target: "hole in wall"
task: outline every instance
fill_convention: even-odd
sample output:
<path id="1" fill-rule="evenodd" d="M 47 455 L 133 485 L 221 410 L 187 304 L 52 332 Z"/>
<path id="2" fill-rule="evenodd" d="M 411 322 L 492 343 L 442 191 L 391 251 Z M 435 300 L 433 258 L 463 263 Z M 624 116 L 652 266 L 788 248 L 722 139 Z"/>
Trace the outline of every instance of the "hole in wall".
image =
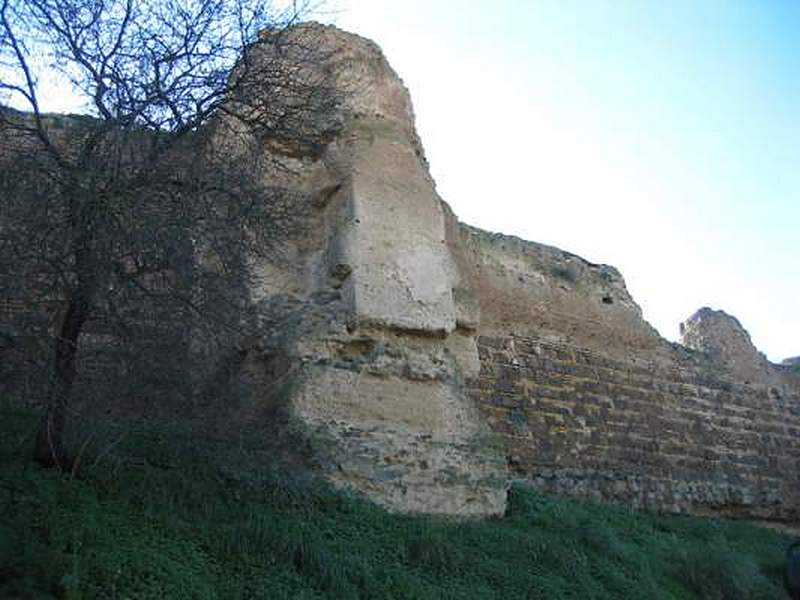
<path id="1" fill-rule="evenodd" d="M 602 303 L 606 304 L 608 305 L 613 304 L 613 299 L 610 295 L 606 295 L 602 297 Z"/>

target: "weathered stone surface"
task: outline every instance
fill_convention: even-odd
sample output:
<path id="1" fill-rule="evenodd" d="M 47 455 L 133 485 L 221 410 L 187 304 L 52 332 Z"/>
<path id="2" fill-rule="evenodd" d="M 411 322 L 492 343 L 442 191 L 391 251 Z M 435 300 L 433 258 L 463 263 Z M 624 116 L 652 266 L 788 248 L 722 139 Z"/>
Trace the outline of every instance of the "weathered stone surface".
<path id="1" fill-rule="evenodd" d="M 360 324 L 376 325 L 433 334 L 447 334 L 455 330 L 456 318 L 453 299 L 450 256 L 444 242 L 444 220 L 441 206 L 421 163 L 409 141 L 400 141 L 373 123 L 378 132 L 368 144 L 357 144 L 352 181 L 352 203 L 353 225 L 347 250 L 347 259 L 353 266 L 352 280 L 355 317 Z"/>
<path id="2" fill-rule="evenodd" d="M 797 522 L 800 514 L 800 394 L 776 395 L 774 387 L 733 380 L 725 370 L 710 373 L 677 355 L 670 369 L 641 355 L 634 361 L 537 337 L 480 337 L 481 375 L 472 382 L 472 390 L 492 428 L 505 437 L 509 463 L 519 478 L 542 490 L 628 504 L 649 509 Z"/>
<path id="3" fill-rule="evenodd" d="M 721 310 L 716 311 L 704 306 L 680 325 L 682 343 L 688 348 L 704 352 L 715 362 L 731 371 L 738 379 L 762 381 L 769 376 L 769 364 L 765 357 L 755 348 L 748 333 L 737 319 Z"/>
<path id="4" fill-rule="evenodd" d="M 324 441 L 318 452 L 330 466 L 328 476 L 333 482 L 351 485 L 391 508 L 438 514 L 481 516 L 499 512 L 505 501 L 505 465 L 494 436 L 479 416 L 473 402 L 455 385 L 448 385 L 436 380 L 420 380 L 394 375 L 386 377 L 361 371 L 325 368 L 308 372 L 295 397 L 295 413 L 310 430 Z"/>
<path id="5" fill-rule="evenodd" d="M 245 160 L 273 191 L 275 218 L 285 219 L 287 238 L 273 256 L 252 265 L 259 277 L 249 294 L 260 310 L 251 335 L 232 349 L 233 359 L 221 358 L 224 385 L 237 370 L 253 394 L 244 407 L 223 407 L 234 432 L 241 423 L 262 433 L 268 451 L 312 468 L 335 484 L 359 490 L 392 510 L 475 517 L 503 514 L 508 483 L 514 478 L 546 491 L 659 510 L 800 523 L 800 356 L 773 366 L 757 350 L 739 321 L 724 312 L 703 308 L 682 325 L 684 346 L 667 342 L 646 322 L 616 268 L 592 263 L 556 248 L 463 225 L 436 193 L 416 130 L 409 94 L 374 42 L 328 27 L 309 23 L 289 30 L 285 61 L 301 60 L 297 71 L 341 91 L 342 111 L 309 111 L 307 127 L 322 144 L 255 139 L 222 116 L 214 125 L 211 152 L 230 153 Z M 9 327 L 0 328 L 0 392 L 11 383 L 34 389 L 37 381 L 14 382 L 23 361 L 47 361 L 24 347 L 37 345 Z M 11 296 L 0 301 L 0 321 L 31 308 Z M 319 45 L 322 63 L 306 63 L 290 49 Z M 80 339 L 84 348 L 108 348 L 110 340 L 90 330 Z M 89 352 L 79 356 L 84 372 L 110 370 Z M 25 147 L 0 143 L 0 151 L 25 151 Z M 266 46 L 264 58 L 280 55 Z"/>
<path id="6" fill-rule="evenodd" d="M 252 384 L 262 390 L 262 403 L 283 414 L 316 469 L 335 484 L 357 488 L 390 509 L 465 516 L 502 514 L 508 481 L 514 477 L 546 491 L 663 510 L 795 522 L 800 519 L 800 377 L 792 366 L 773 366 L 758 353 L 736 319 L 704 308 L 684 324 L 685 347 L 667 342 L 646 322 L 616 268 L 594 264 L 559 249 L 462 225 L 436 194 L 416 131 L 408 93 L 375 44 L 329 27 L 311 25 L 300 28 L 333 49 L 326 67 L 347 94 L 341 132 L 317 157 L 291 156 L 293 170 L 276 176 L 294 195 L 301 223 L 286 245 L 286 258 L 259 265 L 266 284 L 253 292 L 261 303 L 265 336 L 255 343 L 246 370 Z"/>
<path id="7" fill-rule="evenodd" d="M 453 252 L 458 256 L 462 285 L 471 292 L 480 307 L 480 324 L 477 328 L 482 334 L 505 335 L 512 333 L 523 335 L 530 334 L 626 356 L 641 352 L 668 353 L 668 346 L 642 318 L 640 309 L 628 293 L 622 276 L 614 267 L 590 263 L 582 258 L 556 248 L 522 240 L 516 237 L 490 233 L 461 224 L 457 234 L 453 234 Z"/>
<path id="8" fill-rule="evenodd" d="M 305 221 L 286 246 L 287 259 L 258 265 L 266 284 L 255 293 L 263 308 L 263 329 L 272 332 L 255 345 L 259 348 L 247 365 L 251 383 L 266 389 L 282 384 L 287 390 L 280 398 L 290 424 L 316 467 L 333 483 L 356 488 L 391 509 L 466 516 L 496 515 L 504 512 L 507 481 L 503 450 L 465 389 L 464 380 L 477 374 L 480 367 L 475 339 L 464 327 L 476 327 L 477 317 L 457 310 L 454 294 L 458 274 L 446 237 L 445 208 L 434 189 L 415 129 L 409 94 L 374 43 L 329 27 L 313 25 L 301 28 L 302 35 L 314 35 L 331 50 L 327 65 L 340 88 L 346 92 L 342 132 L 316 160 L 295 163 L 296 175 L 283 183 L 299 192 Z M 274 402 L 272 394 L 264 393 L 264 403 Z"/>

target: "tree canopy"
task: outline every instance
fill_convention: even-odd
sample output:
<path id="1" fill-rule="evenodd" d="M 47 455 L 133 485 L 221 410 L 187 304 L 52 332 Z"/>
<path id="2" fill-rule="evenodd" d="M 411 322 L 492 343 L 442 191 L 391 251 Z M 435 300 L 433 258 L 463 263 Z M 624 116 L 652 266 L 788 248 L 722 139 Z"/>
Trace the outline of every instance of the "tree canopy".
<path id="1" fill-rule="evenodd" d="M 324 66 L 325 52 L 294 27 L 312 8 L 307 4 L 276 13 L 267 2 L 235 0 L 0 0 L 0 87 L 8 105 L 0 108 L 0 279 L 18 335 L 22 358 L 32 367 L 46 408 L 34 453 L 39 463 L 67 468 L 72 461 L 62 439 L 76 387 L 90 362 L 83 359 L 95 351 L 104 356 L 101 372 L 115 374 L 114 394 L 132 393 L 143 386 L 147 394 L 190 395 L 198 392 L 191 361 L 218 351 L 221 342 L 234 346 L 245 317 L 253 256 L 273 251 L 293 214 L 286 208 L 292 192 L 269 182 L 269 154 L 250 151 L 254 142 L 268 142 L 286 154 L 317 155 L 337 130 L 338 95 Z M 86 115 L 54 115 L 42 111 L 41 82 L 46 70 L 60 74 L 86 102 Z"/>

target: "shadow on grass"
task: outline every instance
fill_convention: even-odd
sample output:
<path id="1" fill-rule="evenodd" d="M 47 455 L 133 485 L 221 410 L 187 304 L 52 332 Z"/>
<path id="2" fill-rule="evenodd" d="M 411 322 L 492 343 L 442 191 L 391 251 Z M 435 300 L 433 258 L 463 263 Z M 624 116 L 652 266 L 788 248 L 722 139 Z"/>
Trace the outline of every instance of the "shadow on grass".
<path id="1" fill-rule="evenodd" d="M 26 460 L 26 439 L 35 415 L 5 411 L 0 417 L 0 598 L 429 598 L 656 599 L 783 599 L 780 574 L 787 537 L 740 523 L 653 514 L 571 500 L 546 497 L 524 487 L 511 488 L 507 515 L 502 519 L 458 522 L 391 514 L 353 494 L 338 492 L 302 473 L 273 468 L 242 446 L 233 449 L 165 428 L 130 433 L 125 443 L 99 459 L 103 446 L 87 450 L 87 467 L 78 478 L 41 470 Z"/>

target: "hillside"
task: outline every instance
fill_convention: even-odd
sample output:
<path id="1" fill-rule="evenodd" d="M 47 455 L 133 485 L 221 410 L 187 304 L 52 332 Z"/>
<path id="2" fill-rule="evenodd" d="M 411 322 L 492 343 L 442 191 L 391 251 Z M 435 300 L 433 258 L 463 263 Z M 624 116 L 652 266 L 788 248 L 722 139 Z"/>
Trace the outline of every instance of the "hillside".
<path id="1" fill-rule="evenodd" d="M 126 442 L 138 457 L 123 459 L 118 448 L 101 456 L 87 452 L 84 475 L 75 478 L 41 470 L 20 459 L 35 425 L 32 415 L 5 407 L 0 415 L 4 424 L 0 436 L 0 598 L 270 598 L 540 598 L 550 600 L 574 598 L 722 599 L 782 599 L 780 576 L 787 536 L 742 523 L 657 514 L 545 496 L 524 487 L 512 487 L 504 517 L 480 521 L 456 521 L 392 514 L 366 500 L 334 490 L 324 483 L 282 471 L 256 467 L 240 456 L 239 469 L 219 464 L 220 449 L 163 429 L 137 430 Z"/>

